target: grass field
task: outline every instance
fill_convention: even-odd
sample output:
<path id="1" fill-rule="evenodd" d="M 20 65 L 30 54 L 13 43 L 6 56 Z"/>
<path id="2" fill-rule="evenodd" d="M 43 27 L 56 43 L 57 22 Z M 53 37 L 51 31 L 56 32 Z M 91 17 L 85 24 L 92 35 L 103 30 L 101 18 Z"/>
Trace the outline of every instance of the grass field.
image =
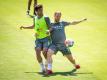
<path id="1" fill-rule="evenodd" d="M 53 56 L 54 63 L 53 64 L 53 70 L 55 74 L 49 77 L 43 77 L 42 75 L 38 74 L 39 69 L 40 69 L 38 64 L 35 58 L 34 45 L 34 39 L 35 41 L 34 35 L 34 31 L 32 30 L 21 30 L 18 28 L 22 25 L 31 25 L 33 20 L 26 16 L 27 0 L 0 0 L 0 80 L 107 80 L 107 0 L 38 0 L 38 2 L 43 4 L 44 6 L 44 13 L 50 17 L 53 22 L 53 15 L 54 11 L 58 10 L 62 12 L 62 20 L 70 21 L 75 20 L 77 20 L 83 18 L 88 18 L 87 22 L 81 23 L 77 25 L 67 27 L 66 30 L 67 38 L 71 38 L 75 40 L 75 45 L 71 49 L 71 50 L 77 61 L 81 65 L 81 69 L 76 72 L 74 73 L 76 74 L 68 74 L 73 68 L 69 61 L 59 53 L 55 56 Z"/>

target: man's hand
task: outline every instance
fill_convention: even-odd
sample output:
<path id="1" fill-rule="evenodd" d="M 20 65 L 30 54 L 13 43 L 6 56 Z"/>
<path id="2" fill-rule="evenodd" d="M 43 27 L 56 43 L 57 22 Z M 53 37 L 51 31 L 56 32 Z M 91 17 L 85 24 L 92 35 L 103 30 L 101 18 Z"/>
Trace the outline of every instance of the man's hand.
<path id="1" fill-rule="evenodd" d="M 20 29 L 21 30 L 25 27 L 21 26 Z"/>
<path id="2" fill-rule="evenodd" d="M 29 15 L 30 11 L 31 10 L 27 10 L 27 15 Z"/>
<path id="3" fill-rule="evenodd" d="M 50 34 L 50 30 L 46 30 L 46 34 L 49 35 Z"/>
<path id="4" fill-rule="evenodd" d="M 34 35 L 37 39 L 38 35 L 36 32 Z"/>
<path id="5" fill-rule="evenodd" d="M 86 21 L 88 19 L 86 18 L 85 18 L 81 21 Z"/>

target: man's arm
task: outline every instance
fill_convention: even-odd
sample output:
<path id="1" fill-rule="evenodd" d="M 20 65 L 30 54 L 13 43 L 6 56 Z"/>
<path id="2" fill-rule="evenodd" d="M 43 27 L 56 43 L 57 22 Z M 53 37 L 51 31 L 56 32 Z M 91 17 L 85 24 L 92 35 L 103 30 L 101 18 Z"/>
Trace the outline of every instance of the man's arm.
<path id="1" fill-rule="evenodd" d="M 51 24 L 50 19 L 49 17 L 45 17 L 45 19 L 48 29 L 51 28 Z"/>
<path id="2" fill-rule="evenodd" d="M 28 0 L 28 5 L 27 14 L 28 16 L 30 12 L 30 8 L 31 6 L 32 0 Z M 34 15 L 35 13 L 35 7 L 37 4 L 37 0 L 34 0 L 34 7 L 33 5 L 34 9 Z"/>
<path id="3" fill-rule="evenodd" d="M 45 17 L 45 19 L 48 29 L 46 32 L 48 34 L 50 34 L 51 30 L 51 25 L 50 18 L 49 17 Z"/>
<path id="4" fill-rule="evenodd" d="M 78 21 L 74 21 L 68 24 L 70 25 L 74 25 L 78 24 L 87 20 L 87 18 L 85 18 L 83 19 Z"/>
<path id="5" fill-rule="evenodd" d="M 34 25 L 26 27 L 22 26 L 20 27 L 21 31 L 23 29 L 34 29 Z"/>
<path id="6" fill-rule="evenodd" d="M 34 15 L 36 15 L 35 11 L 35 7 L 37 4 L 37 0 L 34 0 Z"/>
<path id="7" fill-rule="evenodd" d="M 28 0 L 28 5 L 27 14 L 29 15 L 31 3 L 32 3 L 32 0 Z"/>

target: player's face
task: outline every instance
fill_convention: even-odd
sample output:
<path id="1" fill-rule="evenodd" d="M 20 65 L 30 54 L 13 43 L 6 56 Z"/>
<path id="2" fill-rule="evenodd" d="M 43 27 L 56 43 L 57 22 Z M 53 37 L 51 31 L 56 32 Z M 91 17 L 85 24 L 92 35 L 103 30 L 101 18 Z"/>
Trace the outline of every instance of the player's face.
<path id="1" fill-rule="evenodd" d="M 56 13 L 55 12 L 54 17 L 55 22 L 59 22 L 61 17 L 61 13 Z"/>
<path id="2" fill-rule="evenodd" d="M 40 8 L 40 10 L 39 8 L 37 12 L 36 10 L 37 15 L 39 16 L 43 15 L 43 8 Z"/>

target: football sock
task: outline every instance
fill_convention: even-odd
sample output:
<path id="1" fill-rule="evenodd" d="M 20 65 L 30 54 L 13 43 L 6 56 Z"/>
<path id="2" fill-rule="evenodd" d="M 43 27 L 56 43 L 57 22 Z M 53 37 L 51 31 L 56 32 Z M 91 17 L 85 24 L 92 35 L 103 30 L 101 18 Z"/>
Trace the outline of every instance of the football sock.
<path id="1" fill-rule="evenodd" d="M 50 70 L 52 70 L 52 64 L 48 64 L 48 65 L 47 69 Z"/>
<path id="2" fill-rule="evenodd" d="M 45 69 L 44 65 L 41 61 L 40 66 L 43 72 L 44 69 L 45 71 Z"/>

